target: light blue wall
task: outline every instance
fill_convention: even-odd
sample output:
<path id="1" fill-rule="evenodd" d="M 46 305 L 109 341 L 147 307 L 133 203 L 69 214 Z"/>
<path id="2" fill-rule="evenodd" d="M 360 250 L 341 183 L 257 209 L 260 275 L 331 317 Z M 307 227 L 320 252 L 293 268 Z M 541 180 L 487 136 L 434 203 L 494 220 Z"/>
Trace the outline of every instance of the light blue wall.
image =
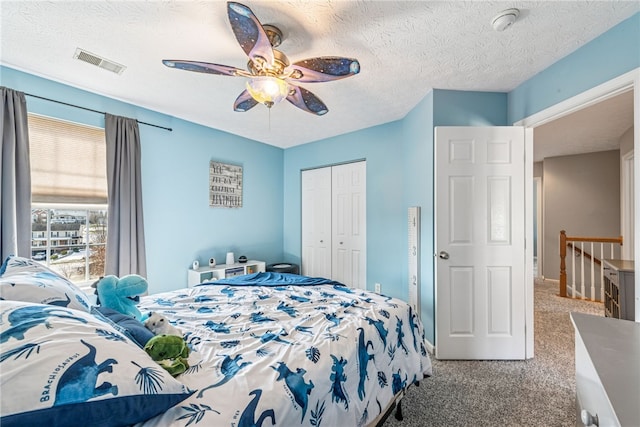
<path id="1" fill-rule="evenodd" d="M 406 298 L 407 292 L 401 285 L 403 278 L 406 274 L 403 261 L 406 257 L 406 211 L 403 206 L 404 163 L 402 129 L 400 121 L 387 124 L 287 149 L 284 158 L 284 252 L 286 261 L 300 264 L 301 254 L 301 198 L 300 175 L 302 170 L 358 160 L 366 160 L 367 176 L 367 288 L 373 289 L 375 282 L 381 283 L 383 293 Z"/>
<path id="2" fill-rule="evenodd" d="M 509 123 L 513 123 L 565 100 L 632 70 L 640 67 L 640 13 L 637 13 L 594 40 L 547 68 L 519 86 L 508 94 L 509 112 Z"/>
<path id="3" fill-rule="evenodd" d="M 427 338 L 434 344 L 435 306 L 433 258 L 434 248 L 433 236 L 434 231 L 433 198 L 434 179 L 433 172 L 433 91 L 429 93 L 402 121 L 403 131 L 403 157 L 404 161 L 403 178 L 404 186 L 403 203 L 404 229 L 401 234 L 404 249 L 402 261 L 398 268 L 402 270 L 403 276 L 398 292 L 403 299 L 408 298 L 408 217 L 407 207 L 416 206 L 421 207 L 420 260 L 419 268 L 420 276 L 420 301 L 421 317 L 423 321 Z"/>
<path id="4" fill-rule="evenodd" d="M 176 288 L 185 282 L 185 272 L 195 256 L 203 262 L 211 255 L 221 259 L 228 249 L 271 262 L 282 261 L 301 263 L 300 172 L 304 169 L 363 159 L 367 159 L 367 287 L 371 289 L 376 281 L 381 283 L 386 294 L 407 300 L 407 206 L 422 207 L 422 254 L 421 258 L 422 292 L 422 316 L 429 341 L 434 342 L 433 247 L 433 126 L 507 125 L 640 66 L 640 13 L 629 19 L 532 78 L 508 94 L 433 90 L 402 120 L 300 146 L 282 150 L 22 73 L 1 67 L 0 85 L 174 128 L 173 133 L 142 126 L 144 199 L 150 284 L 153 292 Z M 241 164 L 245 172 L 244 207 L 240 210 L 211 209 L 207 205 L 207 169 L 209 159 Z M 28 103 L 30 111 L 103 127 L 103 117 L 30 98 Z"/>
<path id="5" fill-rule="evenodd" d="M 507 93 L 455 91 L 449 90 L 434 90 L 434 115 L 433 122 L 434 126 L 502 126 L 507 125 Z"/>
<path id="6" fill-rule="evenodd" d="M 187 270 L 196 257 L 204 264 L 211 256 L 223 261 L 227 250 L 254 259 L 276 262 L 282 258 L 283 236 L 283 150 L 91 93 L 2 66 L 0 70 L 0 84 L 13 89 L 159 125 L 174 128 L 172 132 L 140 124 L 142 160 L 142 181 L 148 273 L 150 292 L 154 293 L 186 286 Z M 243 166 L 244 181 L 243 194 L 243 207 L 239 209 L 209 208 L 208 203 L 209 160 L 227 162 Z M 33 98 L 27 97 L 28 111 L 36 113 L 104 128 L 104 115 Z"/>

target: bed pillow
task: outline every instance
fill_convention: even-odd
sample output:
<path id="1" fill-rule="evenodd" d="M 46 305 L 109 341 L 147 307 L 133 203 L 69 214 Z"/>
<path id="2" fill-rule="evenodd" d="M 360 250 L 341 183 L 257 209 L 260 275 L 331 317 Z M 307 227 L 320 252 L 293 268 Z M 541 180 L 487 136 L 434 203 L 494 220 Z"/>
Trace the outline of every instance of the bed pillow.
<path id="1" fill-rule="evenodd" d="M 105 427 L 129 425 L 144 421 L 165 411 L 190 396 L 192 392 L 163 369 L 141 349 L 109 324 L 81 311 L 47 305 L 13 301 L 0 301 L 0 416 L 0 425 L 6 427 L 32 425 L 43 425 L 60 427 L 84 425 L 95 427 Z"/>
<path id="2" fill-rule="evenodd" d="M 91 302 L 90 298 L 74 284 L 51 269 L 33 260 L 10 255 L 0 267 L 0 298 L 5 300 L 22 301 L 53 305 L 86 311 L 90 311 Z"/>
<path id="3" fill-rule="evenodd" d="M 145 327 L 144 324 L 132 316 L 121 313 L 108 307 L 94 306 L 90 312 L 100 319 L 111 323 L 114 327 L 136 343 L 142 349 L 150 339 L 154 337 L 154 333 Z"/>

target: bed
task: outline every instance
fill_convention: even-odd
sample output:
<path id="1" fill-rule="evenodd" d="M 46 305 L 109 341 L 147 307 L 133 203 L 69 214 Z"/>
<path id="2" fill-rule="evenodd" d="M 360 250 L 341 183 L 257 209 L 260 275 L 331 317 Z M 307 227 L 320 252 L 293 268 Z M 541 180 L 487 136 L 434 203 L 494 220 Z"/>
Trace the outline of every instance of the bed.
<path id="1" fill-rule="evenodd" d="M 86 425 L 181 426 L 380 426 L 409 386 L 431 375 L 431 364 L 425 345 L 423 326 L 417 314 L 403 301 L 371 292 L 349 288 L 331 280 L 279 273 L 255 273 L 140 298 L 139 310 L 162 314 L 181 330 L 190 350 L 188 371 L 174 378 L 158 367 L 135 342 L 131 331 L 97 314 L 88 297 L 69 282 L 34 261 L 12 257 L 0 269 L 0 374 L 2 426 L 25 425 L 46 420 L 48 425 L 77 425 L 78 418 L 87 421 Z M 91 382 L 90 393 L 59 385 L 81 359 L 88 363 L 90 374 L 76 374 Z M 25 299 L 28 287 L 38 290 Z"/>

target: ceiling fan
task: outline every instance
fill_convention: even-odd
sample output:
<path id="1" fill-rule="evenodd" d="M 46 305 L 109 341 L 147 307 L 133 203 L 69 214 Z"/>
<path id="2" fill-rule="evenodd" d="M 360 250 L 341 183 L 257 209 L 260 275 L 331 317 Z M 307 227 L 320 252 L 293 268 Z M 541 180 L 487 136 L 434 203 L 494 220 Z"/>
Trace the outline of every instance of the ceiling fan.
<path id="1" fill-rule="evenodd" d="M 237 40 L 249 59 L 246 70 L 230 66 L 204 62 L 181 60 L 162 60 L 163 64 L 171 68 L 218 75 L 239 76 L 248 78 L 246 88 L 237 98 L 234 103 L 234 111 L 246 112 L 260 102 L 269 108 L 285 99 L 298 108 L 316 115 L 325 115 L 329 109 L 316 95 L 296 83 L 326 82 L 345 78 L 357 74 L 360 70 L 360 64 L 356 59 L 330 56 L 305 59 L 291 64 L 285 54 L 275 48 L 279 46 L 282 40 L 282 32 L 274 25 L 262 25 L 248 6 L 235 2 L 227 2 L 227 8 L 230 24 Z"/>

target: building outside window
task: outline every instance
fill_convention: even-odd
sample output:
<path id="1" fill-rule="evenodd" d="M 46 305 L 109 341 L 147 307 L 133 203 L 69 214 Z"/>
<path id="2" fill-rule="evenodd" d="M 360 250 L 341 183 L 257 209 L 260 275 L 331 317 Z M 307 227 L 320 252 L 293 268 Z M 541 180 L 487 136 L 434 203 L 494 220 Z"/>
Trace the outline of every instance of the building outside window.
<path id="1" fill-rule="evenodd" d="M 81 284 L 89 284 L 104 275 L 106 247 L 107 217 L 106 206 L 96 206 L 89 208 L 80 205 L 64 209 L 56 208 L 36 207 L 32 209 L 32 236 L 31 241 L 32 259 L 42 263 L 75 283 Z M 70 216 L 74 219 L 67 219 L 63 222 L 55 221 L 61 215 Z"/>

